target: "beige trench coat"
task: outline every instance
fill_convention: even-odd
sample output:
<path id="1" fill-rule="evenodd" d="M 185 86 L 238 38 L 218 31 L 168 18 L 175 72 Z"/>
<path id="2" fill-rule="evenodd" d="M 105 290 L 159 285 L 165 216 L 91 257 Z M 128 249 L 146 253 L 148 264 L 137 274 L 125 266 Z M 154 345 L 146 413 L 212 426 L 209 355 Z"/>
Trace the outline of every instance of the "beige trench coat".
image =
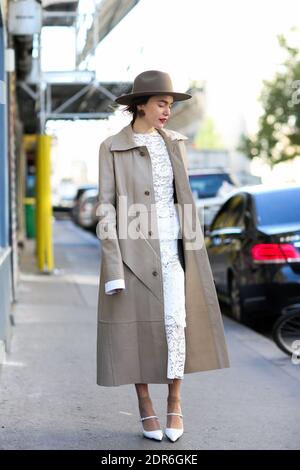
<path id="1" fill-rule="evenodd" d="M 157 224 L 151 163 L 147 147 L 137 146 L 134 141 L 132 128 L 130 123 L 117 134 L 106 139 L 100 146 L 99 159 L 99 220 L 97 231 L 102 247 L 101 273 L 100 278 L 98 313 L 97 348 L 97 384 L 105 386 L 140 383 L 173 383 L 172 379 L 167 378 L 168 353 L 164 320 L 164 309 L 162 275 L 159 240 L 157 236 Z M 200 224 L 188 179 L 185 141 L 186 137 L 176 132 L 164 129 L 157 129 L 164 139 L 170 156 L 174 177 L 174 195 L 180 220 L 182 240 L 180 239 L 185 266 L 186 328 L 186 352 L 185 373 L 189 373 L 230 367 L 221 314 Z M 112 295 L 105 294 L 105 283 L 117 279 L 125 279 L 125 290 Z M 129 229 L 135 236 L 125 236 L 124 227 Z"/>

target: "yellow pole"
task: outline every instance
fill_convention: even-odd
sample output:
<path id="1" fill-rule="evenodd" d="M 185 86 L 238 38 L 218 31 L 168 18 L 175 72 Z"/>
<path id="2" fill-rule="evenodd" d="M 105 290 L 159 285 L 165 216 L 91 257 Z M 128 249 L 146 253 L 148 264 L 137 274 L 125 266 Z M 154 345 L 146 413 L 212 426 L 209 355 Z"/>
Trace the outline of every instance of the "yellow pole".
<path id="1" fill-rule="evenodd" d="M 52 237 L 52 216 L 51 193 L 51 166 L 50 159 L 51 137 L 47 135 L 38 135 L 37 161 L 36 186 L 36 222 L 37 234 L 36 238 L 37 246 L 37 255 L 38 267 L 40 271 L 51 273 L 54 268 Z"/>

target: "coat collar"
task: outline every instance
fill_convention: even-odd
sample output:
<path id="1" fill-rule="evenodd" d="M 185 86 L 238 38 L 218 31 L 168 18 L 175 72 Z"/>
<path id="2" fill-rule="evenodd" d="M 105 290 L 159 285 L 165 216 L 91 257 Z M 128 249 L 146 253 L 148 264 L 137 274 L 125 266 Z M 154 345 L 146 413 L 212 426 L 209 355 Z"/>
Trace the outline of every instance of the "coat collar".
<path id="1" fill-rule="evenodd" d="M 113 136 L 112 135 L 111 145 L 110 147 L 111 151 L 122 151 L 130 149 L 140 147 L 134 141 L 133 130 L 130 122 L 130 124 L 124 127 L 120 132 Z M 170 142 L 178 140 L 186 140 L 189 138 L 176 131 L 165 129 L 156 129 L 159 133 L 165 140 Z"/>

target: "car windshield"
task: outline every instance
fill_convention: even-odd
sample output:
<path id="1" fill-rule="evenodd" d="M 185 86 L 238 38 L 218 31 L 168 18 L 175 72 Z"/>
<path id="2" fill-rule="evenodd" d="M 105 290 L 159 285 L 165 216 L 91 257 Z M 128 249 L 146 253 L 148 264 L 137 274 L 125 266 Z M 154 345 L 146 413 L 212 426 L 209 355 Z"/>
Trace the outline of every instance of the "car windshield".
<path id="1" fill-rule="evenodd" d="M 215 197 L 218 191 L 221 187 L 224 182 L 232 184 L 232 182 L 228 174 L 224 173 L 225 174 L 219 173 L 221 174 L 211 174 L 193 175 L 189 175 L 189 181 L 192 192 L 199 198 L 204 198 Z"/>
<path id="2" fill-rule="evenodd" d="M 257 216 L 257 225 L 271 225 L 294 224 L 300 224 L 300 187 L 298 188 L 292 188 L 281 190 L 272 191 L 255 195 L 256 210 Z"/>

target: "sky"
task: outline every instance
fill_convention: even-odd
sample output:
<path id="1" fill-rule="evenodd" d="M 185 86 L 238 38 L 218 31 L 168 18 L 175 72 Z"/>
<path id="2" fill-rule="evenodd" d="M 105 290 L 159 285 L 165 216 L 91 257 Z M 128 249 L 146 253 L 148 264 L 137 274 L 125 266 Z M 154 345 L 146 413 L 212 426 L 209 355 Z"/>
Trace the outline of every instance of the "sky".
<path id="1" fill-rule="evenodd" d="M 226 126 L 228 114 L 232 112 L 235 119 L 243 118 L 249 131 L 254 131 L 260 108 L 256 100 L 264 78 L 270 78 L 283 58 L 275 36 L 280 33 L 287 34 L 290 27 L 295 26 L 300 15 L 300 2 L 295 0 L 287 0 L 283 3 L 277 0 L 208 0 L 141 0 L 98 46 L 96 54 L 96 64 L 97 76 L 100 81 L 121 80 L 133 80 L 136 75 L 146 69 L 155 69 L 164 70 L 170 73 L 175 88 L 182 92 L 188 88 L 190 80 L 207 80 L 207 105 L 211 114 Z M 44 46 L 43 69 L 72 68 L 74 61 L 74 35 L 71 29 L 60 32 L 51 28 L 47 35 L 44 31 Z M 81 0 L 81 11 L 87 11 L 91 1 Z M 59 46 L 60 53 L 56 54 Z"/>
<path id="2" fill-rule="evenodd" d="M 152 68 L 169 71 L 175 87 L 180 91 L 186 91 L 190 80 L 205 80 L 207 84 L 207 104 L 209 111 L 222 126 L 225 132 L 230 132 L 229 115 L 237 122 L 242 118 L 246 121 L 246 127 L 250 132 L 254 130 L 260 109 L 257 99 L 264 78 L 272 77 L 278 64 L 282 61 L 282 52 L 277 44 L 276 35 L 280 33 L 287 33 L 290 27 L 296 25 L 300 14 L 300 1 L 288 0 L 284 3 L 277 0 L 208 0 L 142 0 L 128 15 L 100 44 L 97 51 L 97 75 L 100 80 L 118 79 L 131 80 L 141 71 Z"/>
<path id="3" fill-rule="evenodd" d="M 288 36 L 300 46 L 300 33 L 292 35 L 289 31 L 291 27 L 296 26 L 300 15 L 300 2 L 296 0 L 250 0 L 141 0 L 127 16 L 107 35 L 97 48 L 95 58 L 96 74 L 100 81 L 124 81 L 133 80 L 138 73 L 148 69 L 164 70 L 170 74 L 176 91 L 186 91 L 191 80 L 206 82 L 206 112 L 213 120 L 225 143 L 229 146 L 235 143 L 241 131 L 254 132 L 257 128 L 257 121 L 261 110 L 258 99 L 263 80 L 271 78 L 284 58 L 276 38 L 279 33 Z M 72 68 L 74 61 L 74 36 L 71 30 L 60 35 L 53 30 L 43 34 L 43 49 L 48 52 L 43 56 L 43 68 L 51 69 L 61 67 Z M 80 6 L 81 12 L 90 6 L 90 0 L 81 0 Z"/>

